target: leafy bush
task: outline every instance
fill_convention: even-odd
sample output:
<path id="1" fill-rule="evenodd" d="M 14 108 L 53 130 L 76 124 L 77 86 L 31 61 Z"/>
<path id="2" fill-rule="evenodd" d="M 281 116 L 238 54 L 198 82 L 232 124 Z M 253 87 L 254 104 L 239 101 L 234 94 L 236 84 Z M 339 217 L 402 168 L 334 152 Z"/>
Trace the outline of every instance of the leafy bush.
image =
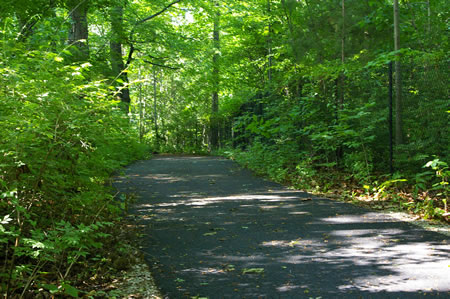
<path id="1" fill-rule="evenodd" d="M 404 101 L 403 122 L 405 133 L 405 144 L 394 145 L 393 160 L 390 155 L 390 137 L 388 120 L 389 110 L 389 62 L 396 58 L 398 53 L 382 52 L 368 61 L 359 61 L 359 55 L 346 61 L 328 61 L 308 67 L 303 65 L 299 71 L 291 72 L 289 66 L 285 65 L 286 75 L 285 82 L 275 82 L 278 88 L 260 98 L 248 98 L 235 113 L 234 129 L 235 133 L 234 144 L 246 152 L 236 154 L 239 160 L 257 172 L 267 175 L 277 182 L 288 182 L 301 188 L 327 191 L 340 185 L 352 186 L 361 191 L 363 186 L 373 185 L 375 198 L 393 198 L 406 204 L 409 209 L 423 214 L 427 217 L 439 217 L 447 214 L 448 180 L 448 169 L 444 161 L 448 161 L 448 103 L 444 99 L 448 98 L 445 80 L 448 76 L 448 60 L 442 51 L 428 53 L 403 48 L 400 52 L 404 66 L 403 97 Z M 440 159 L 427 163 L 435 172 L 420 169 L 432 155 L 440 154 Z M 410 184 L 385 185 L 399 178 L 407 179 Z M 408 194 L 418 200 L 403 200 L 395 192 Z M 397 178 L 388 174 L 391 164 L 399 174 Z M 345 176 L 348 182 L 338 182 Z M 295 69 L 299 66 L 292 63 L 291 67 Z M 427 192 L 431 200 L 425 200 Z"/>
<path id="2" fill-rule="evenodd" d="M 131 161 L 144 156 L 148 149 L 137 142 L 137 136 L 117 102 L 113 100 L 110 88 L 102 81 L 91 81 L 90 63 L 76 64 L 64 64 L 64 59 L 56 54 L 43 51 L 27 51 L 18 45 L 12 46 L 5 42 L 0 57 L 0 116 L 0 212 L 1 280 L 1 288 L 7 294 L 28 295 L 41 287 L 53 293 L 75 296 L 78 292 L 75 286 L 81 278 L 74 274 L 74 269 L 83 267 L 85 262 L 98 258 L 102 244 L 109 236 L 107 229 L 120 214 L 121 209 L 108 188 L 108 180 L 113 171 Z"/>

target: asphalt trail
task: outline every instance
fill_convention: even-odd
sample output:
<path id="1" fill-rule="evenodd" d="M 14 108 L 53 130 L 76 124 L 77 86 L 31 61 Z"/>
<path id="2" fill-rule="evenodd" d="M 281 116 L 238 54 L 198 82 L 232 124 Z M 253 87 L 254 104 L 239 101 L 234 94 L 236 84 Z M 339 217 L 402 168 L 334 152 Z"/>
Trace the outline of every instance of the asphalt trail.
<path id="1" fill-rule="evenodd" d="M 142 227 L 143 235 L 143 249 L 152 268 L 155 280 L 167 298 L 191 298 L 196 296 L 210 298 L 414 298 L 430 297 L 450 298 L 450 252 L 446 236 L 428 231 L 393 219 L 385 215 L 344 203 L 314 198 L 307 193 L 287 189 L 278 184 L 258 178 L 229 160 L 212 157 L 157 156 L 151 160 L 138 162 L 128 167 L 124 176 L 117 178 L 114 186 L 122 192 L 133 192 L 139 197 L 131 212 Z"/>

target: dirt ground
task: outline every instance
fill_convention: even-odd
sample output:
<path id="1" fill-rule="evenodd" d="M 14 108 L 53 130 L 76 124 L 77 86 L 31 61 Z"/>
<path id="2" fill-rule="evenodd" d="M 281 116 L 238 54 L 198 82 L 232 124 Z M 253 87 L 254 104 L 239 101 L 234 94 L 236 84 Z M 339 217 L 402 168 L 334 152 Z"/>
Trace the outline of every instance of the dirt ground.
<path id="1" fill-rule="evenodd" d="M 115 187 L 122 192 L 132 193 L 138 198 L 131 208 L 131 213 L 142 230 L 142 247 L 156 283 L 165 298 L 399 298 L 450 297 L 450 249 L 445 235 L 425 230 L 389 216 L 345 203 L 318 198 L 304 192 L 287 189 L 280 185 L 254 176 L 231 161 L 214 157 L 174 156 L 157 156 L 150 160 L 137 162 L 126 169 L 125 174 L 116 180 Z"/>

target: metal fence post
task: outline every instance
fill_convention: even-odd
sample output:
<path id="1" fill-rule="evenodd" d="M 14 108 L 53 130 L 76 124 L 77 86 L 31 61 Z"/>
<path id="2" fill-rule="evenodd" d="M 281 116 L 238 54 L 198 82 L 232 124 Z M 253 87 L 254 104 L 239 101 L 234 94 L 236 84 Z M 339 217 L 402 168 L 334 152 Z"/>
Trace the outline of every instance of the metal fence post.
<path id="1" fill-rule="evenodd" d="M 388 120 L 389 126 L 389 152 L 390 156 L 389 160 L 390 172 L 392 175 L 394 171 L 393 162 L 393 65 L 392 61 L 390 62 L 389 63 L 389 72 L 388 70 L 389 76 L 389 98 L 388 102 L 389 108 Z"/>

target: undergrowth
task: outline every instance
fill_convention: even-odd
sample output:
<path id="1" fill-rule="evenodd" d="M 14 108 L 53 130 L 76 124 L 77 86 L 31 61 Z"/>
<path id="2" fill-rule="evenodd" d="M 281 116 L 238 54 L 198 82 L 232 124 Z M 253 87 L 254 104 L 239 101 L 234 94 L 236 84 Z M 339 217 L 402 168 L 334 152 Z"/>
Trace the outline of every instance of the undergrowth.
<path id="1" fill-rule="evenodd" d="M 54 53 L 43 51 L 27 51 L 17 46 L 4 44 L 0 57 L 0 129 L 0 287 L 3 298 L 33 297 L 43 293 L 60 297 L 77 297 L 90 292 L 89 287 L 101 280 L 108 279 L 108 272 L 121 267 L 116 264 L 118 257 L 127 255 L 127 247 L 118 240 L 116 228 L 120 225 L 125 203 L 114 195 L 109 185 L 109 179 L 114 171 L 134 160 L 145 157 L 149 151 L 147 146 L 138 143 L 138 137 L 128 118 L 114 98 L 110 88 L 101 78 L 95 78 L 91 72 L 89 63 L 64 63 L 64 58 Z"/>
<path id="2" fill-rule="evenodd" d="M 256 143 L 245 150 L 228 148 L 221 150 L 219 154 L 235 160 L 241 165 L 250 169 L 259 175 L 266 176 L 276 182 L 332 198 L 347 201 L 377 209 L 384 210 L 405 211 L 416 215 L 424 219 L 434 219 L 448 221 L 449 217 L 447 202 L 449 191 L 448 181 L 450 174 L 448 164 L 436 158 L 426 163 L 420 173 L 413 175 L 403 175 L 397 174 L 393 175 L 373 174 L 364 177 L 332 166 L 318 166 L 314 164 L 312 159 L 303 153 L 293 153 L 289 147 L 277 148 Z"/>

